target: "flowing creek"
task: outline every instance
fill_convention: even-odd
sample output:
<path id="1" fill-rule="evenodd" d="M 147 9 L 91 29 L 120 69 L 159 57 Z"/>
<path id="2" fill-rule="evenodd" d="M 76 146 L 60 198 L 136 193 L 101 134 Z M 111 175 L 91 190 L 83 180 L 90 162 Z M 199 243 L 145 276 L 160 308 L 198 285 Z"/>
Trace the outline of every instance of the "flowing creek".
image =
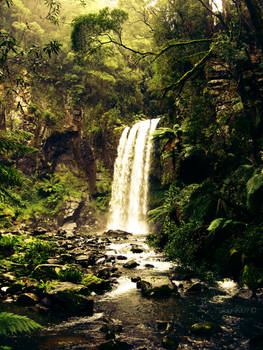
<path id="1" fill-rule="evenodd" d="M 104 349 L 101 345 L 107 342 L 103 329 L 108 323 L 121 326 L 122 330 L 116 335 L 116 339 L 121 343 L 113 349 L 128 349 L 127 344 L 131 349 L 160 350 L 165 348 L 162 344 L 163 338 L 171 333 L 179 340 L 178 349 L 263 349 L 259 347 L 249 347 L 249 339 L 263 331 L 263 321 L 262 294 L 253 299 L 249 290 L 240 288 L 231 280 L 221 281 L 214 285 L 206 285 L 204 289 L 195 293 L 187 293 L 188 288 L 197 281 L 189 277 L 183 280 L 173 280 L 174 284 L 178 285 L 179 296 L 173 296 L 155 299 L 142 296 L 141 291 L 136 288 L 136 283 L 131 282 L 131 278 L 137 277 L 150 282 L 155 286 L 169 283 L 173 275 L 174 266 L 164 261 L 163 256 L 150 249 L 145 243 L 145 235 L 133 235 L 125 239 L 120 236 L 108 238 L 101 234 L 98 238 L 98 243 L 106 244 L 107 267 L 116 267 L 121 274 L 112 290 L 103 295 L 96 295 L 94 315 L 89 317 L 73 317 L 61 322 L 57 320 L 44 329 L 37 338 L 30 338 L 18 347 L 19 350 L 62 350 L 71 349 L 75 350 Z M 190 332 L 190 326 L 195 322 L 211 321 L 221 325 L 221 330 L 210 336 L 200 336 Z M 139 264 L 136 268 L 128 269 L 123 267 L 124 263 L 132 258 Z M 130 250 L 135 246 L 142 249 L 142 253 L 134 253 Z"/>

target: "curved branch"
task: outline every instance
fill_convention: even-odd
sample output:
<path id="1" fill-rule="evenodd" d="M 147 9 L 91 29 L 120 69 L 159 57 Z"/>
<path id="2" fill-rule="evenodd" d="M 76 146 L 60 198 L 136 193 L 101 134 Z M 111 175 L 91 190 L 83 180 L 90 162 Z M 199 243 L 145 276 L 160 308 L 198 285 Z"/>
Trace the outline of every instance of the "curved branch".
<path id="1" fill-rule="evenodd" d="M 188 71 L 182 76 L 174 83 L 170 85 L 163 89 L 164 91 L 164 97 L 167 93 L 167 92 L 171 90 L 171 89 L 175 89 L 179 87 L 179 93 L 183 88 L 185 84 L 200 67 L 207 61 L 211 54 L 214 48 L 214 45 L 211 46 L 211 47 L 203 57 L 193 66 L 191 70 Z"/>

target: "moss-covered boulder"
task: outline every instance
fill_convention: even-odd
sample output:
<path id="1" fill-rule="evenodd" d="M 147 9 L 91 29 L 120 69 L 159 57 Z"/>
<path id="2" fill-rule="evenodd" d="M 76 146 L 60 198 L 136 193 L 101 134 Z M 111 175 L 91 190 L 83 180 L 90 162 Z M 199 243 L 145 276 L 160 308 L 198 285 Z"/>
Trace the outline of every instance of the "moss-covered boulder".
<path id="1" fill-rule="evenodd" d="M 66 282 L 61 282 L 53 284 L 53 289 L 45 295 L 41 302 L 41 304 L 47 307 L 52 311 L 71 316 L 79 316 L 86 315 L 88 316 L 93 314 L 94 302 L 92 298 L 86 296 L 89 292 L 88 288 L 82 285 L 76 285 L 72 283 Z"/>
<path id="2" fill-rule="evenodd" d="M 37 266 L 35 266 L 37 267 L 33 270 L 32 275 L 34 278 L 41 279 L 56 279 L 58 276 L 59 271 L 63 268 L 63 266 L 58 264 L 41 264 Z"/>
<path id="3" fill-rule="evenodd" d="M 99 295 L 102 294 L 111 289 L 110 281 L 109 280 L 105 280 L 92 275 L 87 274 L 87 275 L 84 276 L 82 280 L 82 284 L 86 286 L 90 291 L 94 292 Z"/>
<path id="4" fill-rule="evenodd" d="M 145 281 L 140 281 L 138 282 L 137 283 L 137 288 L 141 289 L 141 291 L 142 295 L 148 298 L 154 298 L 158 299 L 167 298 L 173 295 L 178 295 L 177 288 L 175 285 L 170 285 L 166 284 L 159 286 L 152 287 L 152 286 L 149 282 Z"/>

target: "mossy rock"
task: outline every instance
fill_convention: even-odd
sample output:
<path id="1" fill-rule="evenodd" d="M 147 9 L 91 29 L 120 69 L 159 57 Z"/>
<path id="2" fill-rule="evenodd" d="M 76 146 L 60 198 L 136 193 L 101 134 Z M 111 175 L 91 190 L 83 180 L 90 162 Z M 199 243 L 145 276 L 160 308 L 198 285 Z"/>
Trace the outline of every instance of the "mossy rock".
<path id="1" fill-rule="evenodd" d="M 59 283 L 54 283 L 53 290 L 46 294 L 46 298 L 50 299 L 50 303 L 52 310 L 68 315 L 74 315 L 78 316 L 85 315 L 92 315 L 93 313 L 94 302 L 92 298 L 86 296 L 89 292 L 88 288 L 82 285 L 76 285 L 72 283 L 66 282 L 61 282 Z"/>
<path id="2" fill-rule="evenodd" d="M 50 279 L 56 279 L 58 276 L 59 271 L 64 267 L 62 265 L 54 264 L 41 264 L 37 266 L 35 266 L 37 267 L 33 270 L 32 275 L 34 278 L 41 279 L 45 279 L 43 280 Z"/>
<path id="3" fill-rule="evenodd" d="M 253 176 L 249 179 L 246 185 L 247 193 L 247 206 L 250 212 L 262 212 L 263 202 L 263 173 L 261 173 Z"/>
<path id="4" fill-rule="evenodd" d="M 143 293 L 143 295 L 149 298 L 154 298 L 158 299 L 167 298 L 173 295 L 178 295 L 178 293 L 176 289 L 171 287 L 168 285 L 161 285 L 163 286 L 150 288 L 144 290 Z"/>
<path id="5" fill-rule="evenodd" d="M 89 288 L 89 290 L 94 292 L 97 294 L 102 294 L 106 291 L 108 291 L 111 289 L 110 282 L 110 281 L 102 279 L 92 275 L 85 275 L 82 280 L 82 284 Z"/>
<path id="6" fill-rule="evenodd" d="M 191 326 L 190 329 L 191 332 L 198 335 L 210 335 L 214 333 L 219 332 L 222 330 L 220 326 L 217 324 L 213 322 L 199 322 L 201 323 L 196 323 Z"/>

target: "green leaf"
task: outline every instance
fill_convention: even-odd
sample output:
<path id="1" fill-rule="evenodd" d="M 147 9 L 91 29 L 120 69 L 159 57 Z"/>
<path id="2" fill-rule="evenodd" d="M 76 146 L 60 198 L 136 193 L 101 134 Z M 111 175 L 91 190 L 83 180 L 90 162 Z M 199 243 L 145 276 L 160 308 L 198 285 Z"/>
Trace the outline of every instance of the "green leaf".
<path id="1" fill-rule="evenodd" d="M 11 313 L 5 312 L 1 312 L 0 315 L 0 335 L 3 336 L 7 336 L 19 333 L 27 333 L 40 328 L 42 327 L 41 325 L 37 323 L 33 320 L 25 316 L 23 316 Z"/>

